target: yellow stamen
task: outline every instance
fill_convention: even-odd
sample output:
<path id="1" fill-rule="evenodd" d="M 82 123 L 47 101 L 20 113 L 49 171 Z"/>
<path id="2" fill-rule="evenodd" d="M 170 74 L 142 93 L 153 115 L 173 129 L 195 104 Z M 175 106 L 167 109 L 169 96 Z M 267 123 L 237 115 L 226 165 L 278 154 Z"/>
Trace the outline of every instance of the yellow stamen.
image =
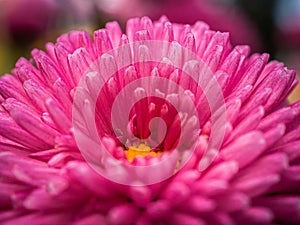
<path id="1" fill-rule="evenodd" d="M 158 157 L 163 153 L 160 151 L 151 151 L 151 148 L 147 145 L 142 143 L 137 146 L 130 146 L 126 151 L 125 149 L 125 154 L 129 162 L 133 162 L 134 158 L 138 156 L 142 156 L 143 157 L 148 156 L 155 157 L 153 156 L 158 156 Z"/>

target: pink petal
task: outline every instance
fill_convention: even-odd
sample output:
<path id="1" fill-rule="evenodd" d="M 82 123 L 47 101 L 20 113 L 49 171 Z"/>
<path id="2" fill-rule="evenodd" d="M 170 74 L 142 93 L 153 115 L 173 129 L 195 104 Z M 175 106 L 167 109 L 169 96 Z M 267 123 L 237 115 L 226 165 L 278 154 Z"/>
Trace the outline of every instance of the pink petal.
<path id="1" fill-rule="evenodd" d="M 238 162 L 239 166 L 239 168 L 242 168 L 250 163 L 264 151 L 266 143 L 261 132 L 253 131 L 239 137 L 230 144 L 220 152 L 220 157 L 226 160 L 233 160 Z"/>
<path id="2" fill-rule="evenodd" d="M 135 222 L 137 219 L 139 213 L 137 208 L 133 205 L 131 204 L 127 204 L 123 203 L 111 209 L 108 214 L 108 218 L 109 224 L 116 225 L 120 224 L 129 225 Z"/>
<path id="3" fill-rule="evenodd" d="M 216 199 L 218 203 L 216 207 L 222 211 L 229 212 L 239 211 L 248 207 L 250 203 L 250 201 L 247 195 L 242 193 L 236 192 L 232 192 L 234 193 L 225 193 L 224 195 L 216 196 Z"/>

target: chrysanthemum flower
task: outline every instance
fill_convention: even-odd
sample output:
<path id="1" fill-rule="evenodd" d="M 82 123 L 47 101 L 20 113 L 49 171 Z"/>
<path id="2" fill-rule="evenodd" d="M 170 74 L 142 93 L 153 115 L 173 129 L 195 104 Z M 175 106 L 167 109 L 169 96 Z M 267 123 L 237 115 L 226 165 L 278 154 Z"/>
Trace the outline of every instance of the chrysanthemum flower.
<path id="1" fill-rule="evenodd" d="M 17 63 L 12 75 L 4 75 L 0 81 L 1 102 L 0 138 L 0 218 L 1 224 L 176 224 L 180 225 L 203 224 L 215 225 L 244 224 L 298 224 L 300 220 L 300 146 L 300 103 L 285 106 L 284 100 L 295 84 L 295 72 L 287 69 L 283 64 L 276 61 L 268 62 L 268 54 L 256 54 L 249 56 L 249 48 L 245 46 L 231 47 L 228 34 L 213 31 L 205 24 L 201 22 L 191 25 L 172 24 L 164 18 L 156 22 L 144 18 L 128 20 L 125 36 L 116 22 L 107 23 L 106 28 L 96 31 L 93 39 L 84 31 L 74 31 L 59 37 L 56 44 L 46 44 L 47 51 L 32 50 L 32 60 L 21 58 Z M 117 171 L 112 163 L 97 156 L 102 156 L 93 141 L 87 142 L 89 136 L 97 136 L 113 160 L 123 165 L 139 168 L 162 162 L 166 171 L 144 170 L 140 175 L 142 180 L 148 174 L 151 179 L 171 169 L 175 173 L 160 182 L 150 182 L 146 185 L 127 185 L 114 182 L 110 176 L 126 175 L 126 167 L 117 167 Z M 127 109 L 127 102 L 117 101 L 118 96 L 125 97 L 127 93 L 119 94 L 136 81 L 140 81 L 140 87 L 134 87 L 132 95 L 128 99 L 138 99 L 132 108 Z M 217 124 L 221 133 L 224 127 L 224 136 L 217 152 L 209 151 L 209 143 L 219 135 L 212 124 Z M 213 84 L 218 84 L 223 101 L 212 106 L 210 100 L 219 98 L 219 93 L 210 93 L 215 88 Z M 178 152 L 183 154 L 193 147 L 192 156 L 182 165 Z M 105 70 L 112 74 L 99 91 L 98 86 Z M 166 87 L 154 89 L 157 95 L 144 97 L 148 86 Z M 108 178 L 93 167 L 100 161 L 100 166 L 109 170 Z M 164 57 L 158 62 L 152 59 L 151 52 L 162 52 Z M 134 63 L 115 71 L 116 65 L 129 59 Z M 127 121 L 126 130 L 115 129 L 114 122 L 122 124 L 123 119 Z M 154 77 L 165 80 L 168 84 L 146 83 L 147 79 L 155 81 Z M 94 113 L 95 130 L 87 118 Z M 226 106 L 224 123 L 218 123 L 224 115 L 221 109 Z M 187 72 L 196 75 L 198 83 L 193 81 Z M 94 100 L 95 111 L 89 112 L 89 106 Z M 157 42 L 165 44 L 162 49 L 155 49 Z M 191 100 L 196 108 L 196 112 L 189 108 Z M 203 79 L 208 72 L 213 75 L 208 80 Z M 177 86 L 182 87 L 183 92 L 178 91 Z M 202 63 L 193 58 L 193 53 Z"/>

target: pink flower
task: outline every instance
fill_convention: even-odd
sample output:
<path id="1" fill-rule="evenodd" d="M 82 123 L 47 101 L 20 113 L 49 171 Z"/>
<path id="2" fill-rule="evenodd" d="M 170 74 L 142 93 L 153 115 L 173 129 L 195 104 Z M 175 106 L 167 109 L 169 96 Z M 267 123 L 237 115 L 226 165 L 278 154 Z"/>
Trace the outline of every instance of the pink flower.
<path id="1" fill-rule="evenodd" d="M 17 63 L 12 75 L 4 75 L 0 81 L 1 102 L 0 141 L 0 218 L 1 224 L 209 224 L 296 224 L 300 222 L 299 194 L 300 176 L 300 107 L 299 103 L 282 107 L 285 98 L 295 84 L 295 73 L 276 61 L 268 62 L 268 54 L 256 54 L 249 56 L 249 48 L 245 46 L 231 47 L 228 33 L 213 32 L 205 23 L 198 22 L 191 26 L 170 23 L 165 17 L 155 22 L 145 18 L 128 20 L 125 36 L 116 22 L 107 23 L 106 28 L 96 31 L 93 39 L 84 31 L 73 31 L 58 38 L 56 44 L 47 43 L 45 51 L 32 50 L 32 60 L 20 59 Z M 147 182 L 148 178 L 162 182 L 150 182 L 146 185 L 125 185 L 123 175 L 129 176 L 128 170 L 137 173 L 131 175 L 137 181 Z M 162 171 L 150 166 L 163 163 Z M 194 149 L 192 156 L 187 159 L 184 154 Z M 148 90 L 154 90 L 153 97 L 146 96 Z M 98 136 L 102 148 L 96 148 Z M 222 140 L 219 149 L 214 140 Z M 110 154 L 103 159 L 104 149 Z M 133 84 L 133 95 L 127 95 L 130 90 Z M 113 177 L 121 182 L 113 182 Z M 112 75 L 105 80 L 105 75 Z M 197 82 L 192 81 L 193 75 Z"/>

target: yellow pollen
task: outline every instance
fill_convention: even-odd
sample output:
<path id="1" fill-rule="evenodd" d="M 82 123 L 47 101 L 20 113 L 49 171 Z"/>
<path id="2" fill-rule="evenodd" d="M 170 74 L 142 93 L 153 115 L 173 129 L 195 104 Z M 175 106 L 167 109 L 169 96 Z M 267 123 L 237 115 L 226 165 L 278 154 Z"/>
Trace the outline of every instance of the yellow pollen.
<path id="1" fill-rule="evenodd" d="M 209 136 L 205 134 L 201 136 L 205 137 L 203 138 L 207 140 L 209 139 Z"/>
<path id="2" fill-rule="evenodd" d="M 151 148 L 147 145 L 142 143 L 137 146 L 131 146 L 127 149 L 125 150 L 125 154 L 129 162 L 133 162 L 134 158 L 138 156 L 142 156 L 143 157 L 148 156 L 155 157 L 153 156 L 158 156 L 158 157 L 163 153 L 160 151 L 151 151 Z"/>

